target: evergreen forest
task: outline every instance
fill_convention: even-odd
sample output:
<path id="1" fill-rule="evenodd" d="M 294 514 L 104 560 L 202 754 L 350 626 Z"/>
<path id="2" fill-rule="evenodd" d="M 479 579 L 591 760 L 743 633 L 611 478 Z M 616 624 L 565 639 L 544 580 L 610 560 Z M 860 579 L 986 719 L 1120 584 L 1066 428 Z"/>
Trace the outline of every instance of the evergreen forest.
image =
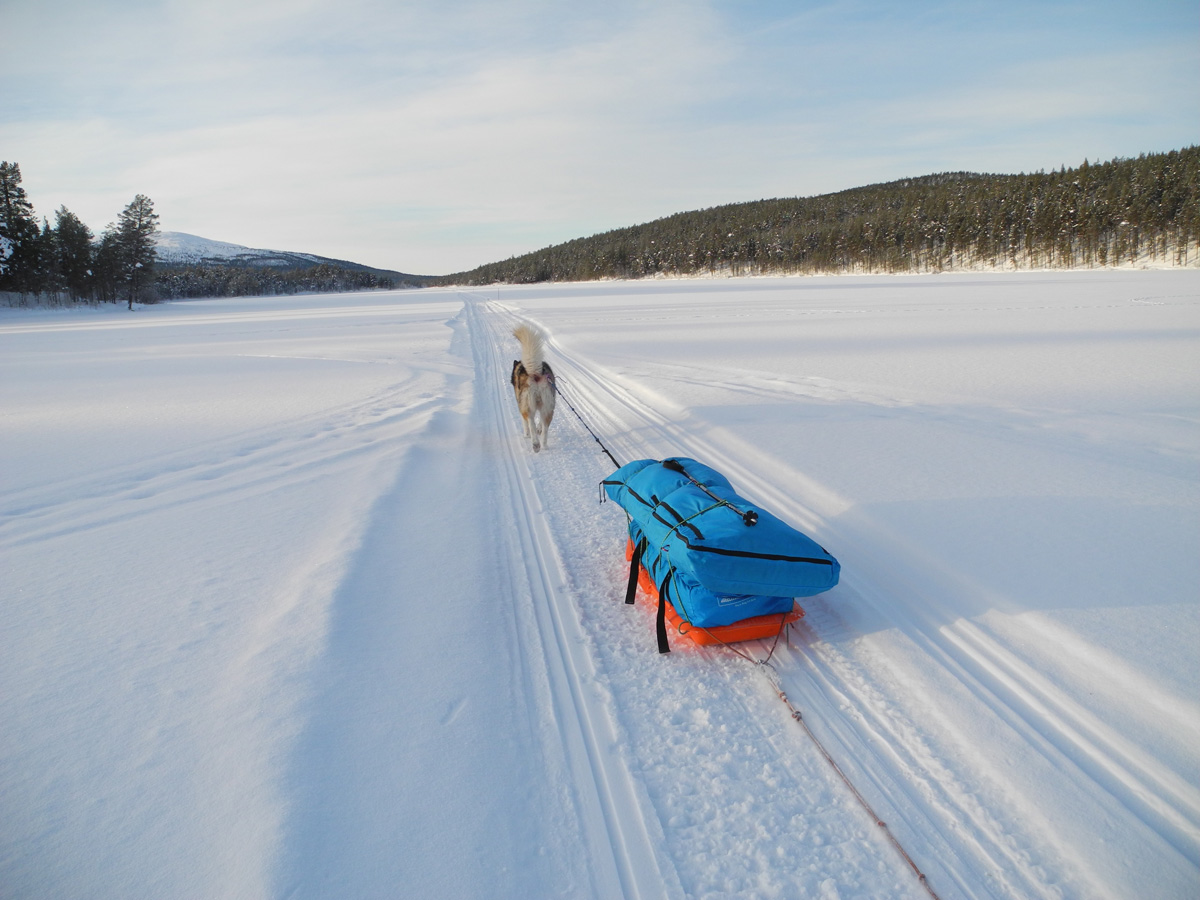
<path id="1" fill-rule="evenodd" d="M 22 185 L 19 164 L 0 161 L 0 291 L 24 300 L 127 302 L 131 310 L 135 301 L 144 302 L 153 295 L 155 245 L 158 217 L 149 198 L 139 193 L 121 213 L 116 223 L 110 223 L 97 240 L 90 229 L 64 206 L 57 211 L 54 228 L 44 218 L 40 227 Z"/>
<path id="2" fill-rule="evenodd" d="M 422 279 L 383 272 L 365 267 L 340 265 L 324 262 L 302 266 L 277 266 L 218 263 L 208 263 L 160 265 L 155 284 L 160 299 L 205 298 L 235 296 L 262 296 L 304 293 L 326 293 L 386 289 L 421 286 Z"/>
<path id="3" fill-rule="evenodd" d="M 575 240 L 438 279 L 434 283 L 471 285 L 716 274 L 916 273 L 975 268 L 1068 268 L 1147 264 L 1200 265 L 1200 146 L 1096 164 L 1085 161 L 1077 168 L 1017 175 L 991 175 L 962 172 L 928 175 L 805 198 L 760 200 L 676 214 L 655 221 Z"/>

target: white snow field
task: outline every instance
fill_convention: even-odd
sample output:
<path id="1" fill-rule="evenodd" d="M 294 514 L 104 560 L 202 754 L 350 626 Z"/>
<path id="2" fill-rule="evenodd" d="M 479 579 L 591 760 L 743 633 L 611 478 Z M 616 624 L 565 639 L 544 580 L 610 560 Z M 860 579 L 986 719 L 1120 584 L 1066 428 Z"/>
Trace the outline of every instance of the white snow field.
<path id="1" fill-rule="evenodd" d="M 1200 893 L 1200 278 L 1198 270 L 632 282 L 183 302 L 135 310 L 0 311 L 0 896 L 7 898 L 924 898 L 926 889 L 778 700 L 764 668 L 674 635 L 672 654 L 657 653 L 650 602 L 625 606 L 624 513 L 597 490 L 615 466 L 563 401 L 544 452 L 530 452 L 508 382 L 518 318 L 542 325 L 562 393 L 620 461 L 688 455 L 721 470 L 741 493 L 810 534 L 842 561 L 842 584 L 813 599 L 771 661 L 790 700 L 942 898 L 1196 898 Z"/>

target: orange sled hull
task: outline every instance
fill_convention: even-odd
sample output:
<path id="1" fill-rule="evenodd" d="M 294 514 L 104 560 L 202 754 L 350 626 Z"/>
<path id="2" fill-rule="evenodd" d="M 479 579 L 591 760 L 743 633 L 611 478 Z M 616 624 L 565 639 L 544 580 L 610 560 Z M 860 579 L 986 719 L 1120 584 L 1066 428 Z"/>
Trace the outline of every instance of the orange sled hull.
<path id="1" fill-rule="evenodd" d="M 789 623 L 796 621 L 805 615 L 804 609 L 795 604 L 790 612 L 751 617 L 728 625 L 705 628 L 695 626 L 681 617 L 668 599 L 665 603 L 665 618 L 676 633 L 686 636 L 698 645 L 725 644 L 773 637 Z M 639 566 L 638 579 L 639 586 L 656 603 L 659 598 L 659 591 L 644 566 Z M 626 560 L 632 560 L 633 548 L 632 540 L 627 539 Z"/>

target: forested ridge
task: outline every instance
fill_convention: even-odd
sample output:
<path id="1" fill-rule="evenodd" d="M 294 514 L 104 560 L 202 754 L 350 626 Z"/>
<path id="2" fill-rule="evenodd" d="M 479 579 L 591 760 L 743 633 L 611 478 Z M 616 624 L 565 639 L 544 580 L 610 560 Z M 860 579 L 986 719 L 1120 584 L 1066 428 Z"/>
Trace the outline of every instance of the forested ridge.
<path id="1" fill-rule="evenodd" d="M 928 175 L 805 198 L 759 200 L 676 214 L 651 222 L 572 241 L 434 280 L 443 284 L 487 284 L 713 274 L 874 273 L 929 272 L 979 267 L 1019 268 L 1108 266 L 1149 262 L 1171 265 L 1200 265 L 1200 146 L 1082 166 L 1015 176 L 957 172 Z"/>
<path id="2" fill-rule="evenodd" d="M 280 295 L 302 293 L 325 293 L 385 289 L 420 286 L 421 279 L 350 264 L 340 265 L 330 261 L 303 266 L 280 266 L 211 262 L 186 264 L 170 263 L 159 264 L 155 285 L 158 295 L 163 299 Z"/>

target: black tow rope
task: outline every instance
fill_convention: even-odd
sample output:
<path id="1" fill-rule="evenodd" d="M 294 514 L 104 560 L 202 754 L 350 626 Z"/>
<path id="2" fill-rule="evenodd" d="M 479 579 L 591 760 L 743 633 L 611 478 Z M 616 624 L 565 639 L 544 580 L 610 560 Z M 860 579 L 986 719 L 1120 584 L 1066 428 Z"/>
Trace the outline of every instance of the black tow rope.
<path id="1" fill-rule="evenodd" d="M 616 468 L 620 468 L 621 464 L 616 459 L 589 425 L 571 403 L 559 387 L 557 377 L 551 380 L 557 395 L 562 397 L 564 401 L 604 452 L 612 462 Z"/>

